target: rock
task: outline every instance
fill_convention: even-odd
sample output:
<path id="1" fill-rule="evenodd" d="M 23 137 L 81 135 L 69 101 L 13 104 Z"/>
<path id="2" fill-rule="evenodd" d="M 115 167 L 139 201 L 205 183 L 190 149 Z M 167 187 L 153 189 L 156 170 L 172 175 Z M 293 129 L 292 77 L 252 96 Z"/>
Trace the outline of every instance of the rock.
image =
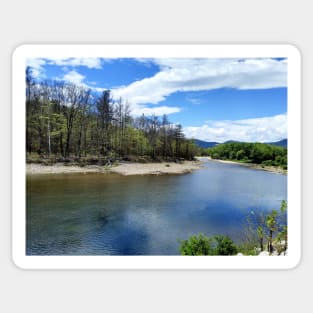
<path id="1" fill-rule="evenodd" d="M 235 256 L 245 256 L 241 253 L 239 253 Z"/>
<path id="2" fill-rule="evenodd" d="M 261 251 L 263 252 L 260 252 L 259 256 L 269 256 L 270 255 L 269 252 L 265 251 Z"/>

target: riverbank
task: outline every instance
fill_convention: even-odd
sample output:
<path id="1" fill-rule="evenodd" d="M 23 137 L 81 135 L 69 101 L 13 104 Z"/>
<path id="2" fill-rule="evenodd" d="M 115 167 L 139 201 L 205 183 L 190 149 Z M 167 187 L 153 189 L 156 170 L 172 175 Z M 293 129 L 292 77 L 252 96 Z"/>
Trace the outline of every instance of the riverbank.
<path id="1" fill-rule="evenodd" d="M 279 167 L 273 166 L 267 166 L 259 164 L 251 163 L 245 163 L 227 160 L 213 159 L 210 157 L 208 157 L 206 158 L 210 160 L 216 162 L 228 164 L 234 164 L 247 167 L 250 168 L 260 170 L 267 171 L 275 173 L 287 175 L 287 170 L 285 170 Z"/>
<path id="2" fill-rule="evenodd" d="M 180 163 L 171 162 L 153 163 L 140 163 L 128 162 L 122 163 L 112 166 L 105 166 L 91 165 L 82 167 L 73 165 L 68 165 L 66 166 L 62 163 L 58 163 L 54 165 L 30 164 L 26 164 L 26 175 L 49 174 L 55 174 L 78 173 L 115 173 L 126 176 L 133 175 L 151 175 L 174 174 L 179 174 L 188 173 L 201 168 L 201 161 L 185 161 Z"/>

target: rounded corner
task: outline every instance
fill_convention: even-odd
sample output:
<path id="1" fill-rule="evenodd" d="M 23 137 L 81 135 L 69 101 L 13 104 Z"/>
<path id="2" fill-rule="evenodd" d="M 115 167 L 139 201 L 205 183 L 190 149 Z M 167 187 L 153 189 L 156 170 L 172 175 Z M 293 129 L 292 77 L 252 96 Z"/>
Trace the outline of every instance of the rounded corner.
<path id="1" fill-rule="evenodd" d="M 24 270 L 28 269 L 24 266 L 23 262 L 21 262 L 21 259 L 13 254 L 11 257 L 11 261 L 16 268 L 20 270 Z"/>
<path id="2" fill-rule="evenodd" d="M 300 49 L 297 45 L 298 44 L 293 43 L 289 43 L 287 44 L 286 45 L 286 46 L 288 50 L 288 52 L 289 52 L 293 55 L 297 57 L 301 60 L 302 56 L 302 53 Z"/>
<path id="3" fill-rule="evenodd" d="M 297 256 L 296 256 L 293 258 L 292 259 L 288 265 L 290 265 L 285 269 L 290 270 L 295 270 L 301 265 L 302 261 L 302 255 L 300 254 Z"/>
<path id="4" fill-rule="evenodd" d="M 25 53 L 26 48 L 30 45 L 25 43 L 19 43 L 21 44 L 17 44 L 13 49 L 11 53 L 11 58 L 14 59 L 20 56 L 20 55 L 24 55 Z"/>

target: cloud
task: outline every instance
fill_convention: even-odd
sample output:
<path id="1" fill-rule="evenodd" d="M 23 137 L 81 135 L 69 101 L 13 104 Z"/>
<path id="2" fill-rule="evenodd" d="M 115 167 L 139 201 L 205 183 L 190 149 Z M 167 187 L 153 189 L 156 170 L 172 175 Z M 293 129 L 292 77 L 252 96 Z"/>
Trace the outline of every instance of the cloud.
<path id="1" fill-rule="evenodd" d="M 72 67 L 83 66 L 92 69 L 101 69 L 102 67 L 102 59 L 100 58 L 53 58 L 55 59 L 49 58 L 51 59 L 47 59 L 47 63 L 51 65 L 63 66 L 68 67 Z"/>
<path id="2" fill-rule="evenodd" d="M 170 114 L 179 112 L 182 110 L 178 107 L 160 106 L 159 107 L 149 108 L 142 105 L 130 105 L 130 107 L 131 111 L 134 116 L 139 116 L 143 114 L 144 114 L 147 116 L 155 115 L 157 116 L 161 116 L 165 114 L 167 115 Z"/>
<path id="3" fill-rule="evenodd" d="M 193 138 L 207 141 L 220 142 L 224 142 L 228 140 L 232 140 L 248 142 L 268 142 L 277 141 L 287 137 L 287 114 L 282 114 L 274 116 L 259 118 L 248 119 L 229 121 L 231 120 L 217 121 L 208 121 L 203 125 L 199 127 L 185 127 L 184 130 L 185 135 L 189 138 Z"/>
<path id="4" fill-rule="evenodd" d="M 265 59 L 236 59 L 190 58 L 186 59 L 182 58 L 167 59 L 163 58 L 161 59 L 137 59 L 137 61 L 145 64 L 152 62 L 160 67 L 160 72 L 151 77 L 143 79 L 113 90 L 115 96 L 127 99 L 132 103 L 141 104 L 151 103 L 156 104 L 164 100 L 171 94 L 176 92 L 199 91 L 223 88 L 248 89 L 262 89 L 282 87 L 287 87 L 287 60 Z"/>
<path id="5" fill-rule="evenodd" d="M 47 71 L 43 68 L 47 65 L 51 65 L 62 66 L 64 71 L 69 71 L 71 67 L 74 68 L 79 66 L 83 66 L 92 69 L 101 69 L 103 61 L 101 58 L 54 58 L 56 59 L 50 58 L 26 58 L 26 66 L 32 67 L 32 76 L 36 79 L 41 80 L 46 78 L 45 72 Z"/>
<path id="6" fill-rule="evenodd" d="M 136 81 L 126 86 L 112 87 L 112 95 L 115 99 L 122 98 L 129 102 L 132 111 L 134 115 L 139 115 L 143 113 L 147 115 L 155 114 L 158 115 L 176 113 L 181 111 L 181 108 L 177 106 L 173 107 L 160 104 L 163 101 L 170 95 L 177 92 L 184 92 L 203 91 L 221 88 L 252 89 L 260 89 L 282 87 L 287 87 L 287 60 L 266 59 L 196 58 L 162 58 L 158 59 L 145 58 L 136 60 L 147 66 L 152 65 L 157 65 L 161 70 L 151 77 Z M 89 83 L 85 76 L 76 71 L 78 66 L 83 66 L 92 69 L 101 69 L 104 62 L 111 62 L 112 60 L 97 58 L 51 58 L 47 59 L 37 58 L 35 59 L 28 59 L 28 65 L 32 67 L 34 77 L 40 79 L 45 78 L 45 66 L 50 65 L 61 66 L 66 73 L 60 79 L 83 86 L 97 92 L 101 92 L 107 88 L 96 87 L 93 83 Z M 200 100 L 194 97 L 189 97 L 188 101 L 195 104 L 199 103 Z M 150 106 L 154 103 L 154 107 Z"/>
<path id="7" fill-rule="evenodd" d="M 73 71 L 70 71 L 63 76 L 62 80 L 64 80 L 64 81 L 78 85 L 86 85 L 83 82 L 83 81 L 85 78 L 85 76 L 80 74 L 76 71 L 72 70 Z"/>
<path id="8" fill-rule="evenodd" d="M 186 97 L 185 99 L 192 104 L 196 105 L 201 104 L 202 100 L 198 97 L 194 97 L 186 96 Z"/>
<path id="9" fill-rule="evenodd" d="M 143 114 L 147 116 L 155 115 L 157 116 L 161 116 L 165 114 L 170 114 L 175 113 L 180 111 L 180 108 L 177 107 L 161 106 L 156 107 L 152 108 L 146 107 L 146 106 L 134 103 L 129 103 L 130 109 L 133 115 L 135 116 L 139 116 Z M 105 90 L 104 88 L 95 87 L 92 82 L 86 83 L 83 81 L 87 78 L 85 76 L 81 74 L 74 70 L 67 72 L 63 77 L 58 79 L 60 80 L 90 89 L 94 91 L 101 92 Z"/>
<path id="10" fill-rule="evenodd" d="M 63 75 L 62 77 L 57 77 L 54 79 L 61 81 L 62 81 L 86 88 L 96 92 L 102 92 L 107 89 L 105 88 L 97 87 L 93 86 L 97 83 L 93 82 L 85 82 L 83 81 L 87 78 L 86 77 L 75 70 L 71 70 Z"/>
<path id="11" fill-rule="evenodd" d="M 42 79 L 46 78 L 44 67 L 45 63 L 46 63 L 44 59 L 38 58 L 27 58 L 26 61 L 26 67 L 31 67 L 31 69 L 32 77 L 35 79 Z"/>

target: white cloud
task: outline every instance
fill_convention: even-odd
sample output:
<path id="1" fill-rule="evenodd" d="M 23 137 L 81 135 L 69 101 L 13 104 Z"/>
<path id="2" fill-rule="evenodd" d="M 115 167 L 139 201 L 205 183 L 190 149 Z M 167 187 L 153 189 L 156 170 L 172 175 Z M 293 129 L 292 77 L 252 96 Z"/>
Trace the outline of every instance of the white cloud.
<path id="1" fill-rule="evenodd" d="M 86 85 L 83 82 L 83 81 L 85 78 L 85 76 L 80 74 L 76 71 L 72 70 L 73 71 L 70 71 L 63 76 L 62 80 L 64 80 L 64 81 L 78 85 Z"/>
<path id="2" fill-rule="evenodd" d="M 142 105 L 131 105 L 130 103 L 130 108 L 133 115 L 138 116 L 144 114 L 147 116 L 155 115 L 157 116 L 161 116 L 165 114 L 167 115 L 170 114 L 179 112 L 182 110 L 178 107 L 160 106 L 159 107 L 149 108 Z"/>
<path id="3" fill-rule="evenodd" d="M 105 88 L 97 87 L 93 86 L 95 85 L 95 82 L 91 82 L 87 83 L 83 81 L 86 79 L 86 76 L 85 76 L 74 70 L 72 70 L 63 75 L 63 77 L 57 77 L 54 79 L 59 80 L 60 80 L 65 82 L 74 84 L 97 92 L 102 92 L 107 89 Z"/>
<path id="4" fill-rule="evenodd" d="M 186 100 L 191 103 L 195 105 L 201 104 L 201 102 L 202 102 L 200 97 L 194 97 L 186 96 Z"/>
<path id="5" fill-rule="evenodd" d="M 232 140 L 248 142 L 268 142 L 277 141 L 287 137 L 287 114 L 282 114 L 274 116 L 259 118 L 247 119 L 231 121 L 227 120 L 223 121 L 208 121 L 203 125 L 199 127 L 185 127 L 184 130 L 185 135 L 189 138 L 193 138 L 212 142 L 224 142 L 228 140 Z"/>
<path id="6" fill-rule="evenodd" d="M 130 108 L 131 112 L 134 116 L 139 116 L 143 114 L 147 116 L 153 115 L 153 114 L 157 116 L 161 116 L 164 114 L 168 114 L 175 113 L 180 111 L 180 108 L 177 107 L 161 106 L 150 108 L 140 104 L 133 103 L 129 103 Z M 83 75 L 74 70 L 68 72 L 61 78 L 57 78 L 60 80 L 90 89 L 94 91 L 101 92 L 105 90 L 104 88 L 95 87 L 93 83 L 94 82 L 85 83 L 84 81 L 86 77 Z"/>
<path id="7" fill-rule="evenodd" d="M 65 72 L 69 70 L 69 67 L 73 67 L 82 66 L 89 68 L 96 69 L 100 69 L 102 66 L 102 58 L 58 58 L 54 59 L 50 58 L 49 59 L 45 58 L 26 58 L 26 66 L 30 66 L 32 69 L 32 76 L 36 79 L 42 79 L 46 78 L 44 66 L 48 64 L 49 65 L 53 65 L 62 66 Z"/>
<path id="8" fill-rule="evenodd" d="M 44 67 L 45 63 L 46 63 L 44 59 L 38 58 L 27 58 L 26 61 L 26 66 L 31 68 L 32 77 L 36 79 L 42 79 L 46 78 L 45 73 Z"/>
<path id="9" fill-rule="evenodd" d="M 51 59 L 47 59 L 48 63 L 48 64 L 61 66 L 65 66 L 65 67 L 69 66 L 73 67 L 82 66 L 93 69 L 100 69 L 102 66 L 102 59 L 100 58 L 54 58 L 56 59 L 49 58 Z"/>
<path id="10" fill-rule="evenodd" d="M 178 92 L 211 90 L 221 88 L 252 89 L 261 89 L 283 87 L 287 87 L 287 60 L 263 59 L 246 59 L 242 60 L 236 59 L 215 59 L 203 58 L 199 59 L 191 58 L 187 59 L 181 58 L 167 59 L 164 58 L 160 59 L 136 59 L 144 63 L 151 62 L 157 64 L 161 70 L 153 76 L 113 90 L 115 96 L 127 99 L 132 103 L 141 104 L 149 103 L 156 104 L 166 99 L 166 97 L 173 93 Z"/>
<path id="11" fill-rule="evenodd" d="M 155 114 L 158 115 L 180 112 L 182 108 L 167 106 L 156 106 L 162 101 L 175 92 L 202 91 L 220 88 L 255 89 L 282 87 L 287 86 L 287 60 L 280 61 L 272 59 L 248 59 L 240 60 L 236 59 L 181 58 L 138 59 L 136 60 L 148 66 L 153 63 L 160 67 L 160 71 L 151 77 L 136 81 L 126 86 L 112 88 L 112 95 L 115 99 L 122 98 L 129 102 L 133 115 L 139 115 L 143 113 L 147 115 Z M 34 59 L 28 59 L 28 65 L 32 67 L 34 78 L 43 79 L 45 74 L 44 65 L 55 65 L 63 67 L 64 71 L 69 71 L 60 79 L 86 87 L 98 92 L 101 92 L 107 88 L 96 87 L 95 85 L 86 81 L 86 77 L 75 70 L 76 66 L 83 66 L 89 68 L 98 69 L 102 67 L 103 62 L 111 61 L 98 58 L 71 58 L 45 59 L 38 58 Z M 199 99 L 190 97 L 189 101 L 193 103 L 199 103 Z M 147 104 L 155 104 L 155 107 L 147 107 Z"/>

